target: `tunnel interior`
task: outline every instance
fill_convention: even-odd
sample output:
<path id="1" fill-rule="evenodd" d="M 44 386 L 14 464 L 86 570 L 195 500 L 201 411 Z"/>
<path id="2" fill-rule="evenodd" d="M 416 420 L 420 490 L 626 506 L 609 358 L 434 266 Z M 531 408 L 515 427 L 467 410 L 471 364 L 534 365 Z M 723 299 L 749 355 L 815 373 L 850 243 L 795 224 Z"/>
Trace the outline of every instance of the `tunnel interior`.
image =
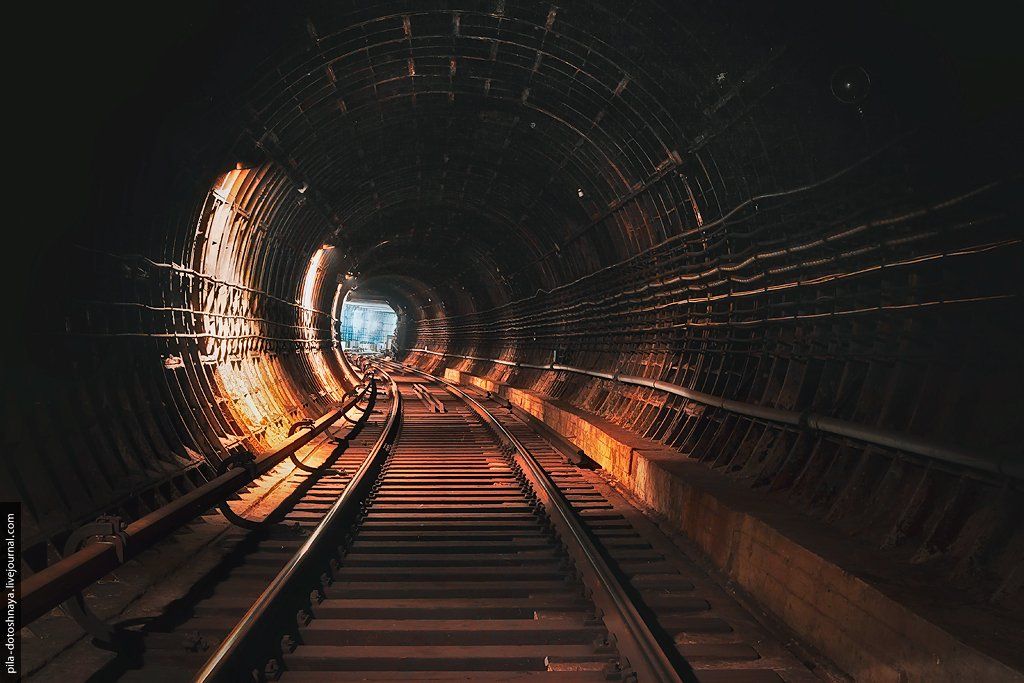
<path id="1" fill-rule="evenodd" d="M 943 590 L 961 596 L 942 622 L 1018 665 L 1024 553 L 1020 487 L 1022 441 L 1020 274 L 1019 67 L 1009 26 L 981 8 L 964 13 L 918 2 L 813 4 L 490 0 L 375 2 L 215 3 L 175 7 L 151 21 L 131 11 L 71 8 L 55 30 L 66 72 L 60 94 L 29 78 L 27 98 L 64 114 L 39 140 L 26 176 L 52 179 L 46 229 L 25 229 L 27 257 L 11 264 L 14 328 L 5 415 L 4 497 L 24 502 L 26 564 L 36 571 L 51 562 L 72 530 L 106 512 L 136 519 L 211 479 L 232 456 L 278 448 L 296 421 L 318 418 L 360 381 L 342 352 L 344 302 L 390 307 L 397 316 L 394 351 L 406 363 L 441 376 L 448 370 L 534 397 L 643 440 L 821 527 L 824 541 L 854 556 L 861 550 L 903 573 L 897 593 Z M 864 427 L 875 441 L 815 428 L 818 416 Z M 795 424 L 735 411 L 728 402 L 796 415 Z M 620 380 L 623 376 L 683 387 L 689 395 Z"/>

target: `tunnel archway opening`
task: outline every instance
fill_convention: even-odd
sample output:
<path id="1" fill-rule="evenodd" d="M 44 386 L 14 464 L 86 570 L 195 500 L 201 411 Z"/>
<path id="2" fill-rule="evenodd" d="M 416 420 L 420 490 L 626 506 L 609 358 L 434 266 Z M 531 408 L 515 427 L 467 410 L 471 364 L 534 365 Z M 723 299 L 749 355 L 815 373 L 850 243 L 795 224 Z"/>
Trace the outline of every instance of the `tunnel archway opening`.
<path id="1" fill-rule="evenodd" d="M 338 323 L 340 341 L 343 349 L 358 353 L 380 353 L 392 356 L 396 355 L 396 343 L 399 319 L 399 314 L 386 299 L 369 293 L 363 294 L 349 291 L 344 298 Z"/>

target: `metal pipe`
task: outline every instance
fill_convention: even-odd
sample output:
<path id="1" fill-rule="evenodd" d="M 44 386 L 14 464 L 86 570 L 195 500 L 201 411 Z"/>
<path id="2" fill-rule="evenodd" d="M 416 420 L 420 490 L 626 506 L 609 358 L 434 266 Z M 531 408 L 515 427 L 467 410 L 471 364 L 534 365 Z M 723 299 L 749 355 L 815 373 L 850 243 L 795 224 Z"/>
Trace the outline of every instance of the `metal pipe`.
<path id="1" fill-rule="evenodd" d="M 90 585 L 203 512 L 220 502 L 246 484 L 274 467 L 328 428 L 350 409 L 371 389 L 372 382 L 356 396 L 336 410 L 319 418 L 310 429 L 293 436 L 281 447 L 254 463 L 252 468 L 238 467 L 232 468 L 210 481 L 128 525 L 124 531 L 125 542 L 120 557 L 117 547 L 108 543 L 93 543 L 28 577 L 21 584 L 22 624 L 28 624 Z"/>
<path id="2" fill-rule="evenodd" d="M 691 389 L 677 384 L 635 376 L 601 372 L 570 366 L 553 364 L 540 365 L 502 361 L 502 364 L 525 368 L 567 372 L 620 382 L 624 384 L 651 388 L 685 398 L 692 401 L 749 417 L 810 429 L 902 451 L 932 459 L 993 474 L 1005 475 L 1017 479 L 1024 479 L 1024 461 L 1018 460 L 1008 461 L 1006 457 L 994 460 L 982 459 L 960 448 L 946 445 L 902 432 L 880 428 L 810 412 L 800 412 L 770 407 L 726 398 Z M 493 360 L 421 349 L 409 349 L 413 351 L 443 357 L 461 358 L 489 362 Z"/>

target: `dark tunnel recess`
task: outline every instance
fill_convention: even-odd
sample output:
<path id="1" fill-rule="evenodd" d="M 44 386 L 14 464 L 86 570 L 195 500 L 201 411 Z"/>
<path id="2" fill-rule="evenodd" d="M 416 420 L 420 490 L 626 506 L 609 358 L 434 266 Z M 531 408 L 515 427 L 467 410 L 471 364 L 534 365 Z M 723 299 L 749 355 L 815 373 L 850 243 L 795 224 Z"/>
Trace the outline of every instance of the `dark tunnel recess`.
<path id="1" fill-rule="evenodd" d="M 40 568 L 73 528 L 107 511 L 133 519 L 208 480 L 232 454 L 272 450 L 298 420 L 318 417 L 358 382 L 340 350 L 341 304 L 350 292 L 391 305 L 400 318 L 394 348 L 404 361 L 442 375 L 445 367 L 533 392 L 703 462 L 909 567 L 939 576 L 997 610 L 1020 608 L 1024 533 L 1019 524 L 1022 423 L 1020 174 L 1012 50 L 1007 28 L 918 3 L 807 4 L 746 3 L 489 0 L 379 1 L 177 6 L 153 24 L 114 10 L 94 32 L 57 28 L 62 47 L 91 77 L 68 83 L 61 96 L 84 104 L 47 138 L 69 195 L 53 212 L 59 225 L 30 236 L 34 256 L 11 266 L 22 282 L 14 311 L 25 319 L 5 409 L 4 495 L 25 501 L 29 562 Z M 943 445 L 982 463 L 973 467 L 813 428 L 809 414 Z M 729 410 L 720 399 L 804 416 L 791 425 Z M 665 382 L 711 398 L 707 402 L 616 379 L 623 375 Z"/>

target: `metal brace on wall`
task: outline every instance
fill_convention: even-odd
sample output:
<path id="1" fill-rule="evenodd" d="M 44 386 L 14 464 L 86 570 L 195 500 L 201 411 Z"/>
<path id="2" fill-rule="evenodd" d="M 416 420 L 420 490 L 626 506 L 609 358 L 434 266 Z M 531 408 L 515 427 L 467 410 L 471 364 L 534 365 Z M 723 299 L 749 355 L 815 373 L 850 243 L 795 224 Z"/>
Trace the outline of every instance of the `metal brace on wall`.
<path id="1" fill-rule="evenodd" d="M 231 456 L 221 463 L 221 472 L 225 472 L 232 468 L 241 467 L 247 470 L 250 476 L 250 480 L 254 479 L 256 474 L 255 458 L 253 454 L 246 452 Z M 218 504 L 217 509 L 234 525 L 250 530 L 262 528 L 263 523 L 249 520 L 234 512 L 230 506 L 227 499 Z"/>
<path id="2" fill-rule="evenodd" d="M 347 472 L 343 469 L 337 470 L 325 466 L 317 467 L 310 466 L 300 461 L 295 453 L 291 453 L 289 457 L 291 462 L 296 468 L 308 473 L 315 474 L 337 476 L 346 476 Z M 291 425 L 288 434 L 289 437 L 300 429 L 313 429 L 315 422 L 311 419 L 304 419 L 298 421 Z M 342 449 L 347 448 L 348 441 L 336 441 Z"/>
<path id="3" fill-rule="evenodd" d="M 125 532 L 126 524 L 119 516 L 105 515 L 97 518 L 95 522 L 84 525 L 71 534 L 64 545 L 63 556 L 67 557 L 77 551 L 91 539 L 98 539 L 94 542 L 113 545 L 119 562 L 124 563 L 124 551 L 127 540 L 127 536 Z M 101 643 L 113 644 L 119 630 L 97 616 L 88 605 L 82 592 L 78 592 L 62 604 L 62 609 L 67 614 L 88 633 Z"/>

